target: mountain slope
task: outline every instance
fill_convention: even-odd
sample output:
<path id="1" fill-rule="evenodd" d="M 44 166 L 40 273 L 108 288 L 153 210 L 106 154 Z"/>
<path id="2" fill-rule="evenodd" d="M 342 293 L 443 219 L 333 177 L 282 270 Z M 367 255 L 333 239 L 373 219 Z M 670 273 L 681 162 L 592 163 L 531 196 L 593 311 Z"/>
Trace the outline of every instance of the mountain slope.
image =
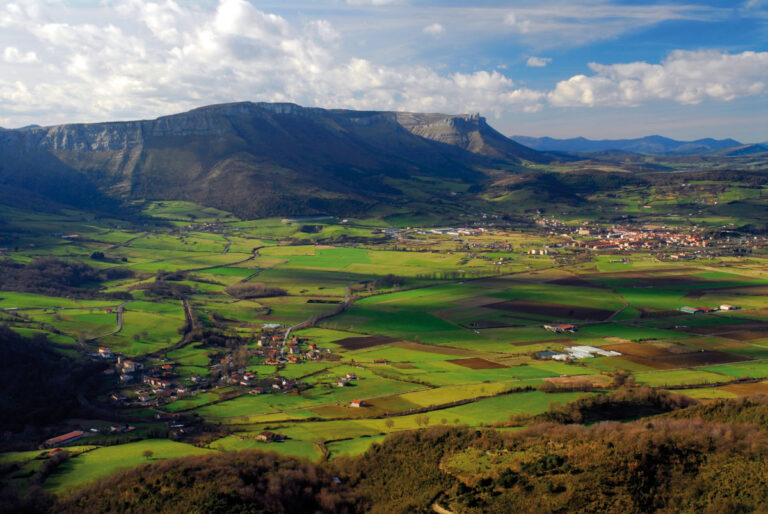
<path id="1" fill-rule="evenodd" d="M 483 180 L 479 167 L 518 165 L 522 159 L 546 162 L 548 156 L 519 145 L 490 128 L 481 117 L 317 109 L 291 104 L 244 103 L 209 106 L 155 120 L 67 125 L 0 132 L 0 184 L 41 193 L 57 201 L 79 204 L 102 203 L 114 197 L 123 200 L 146 199 L 187 200 L 228 210 L 245 217 L 322 212 L 340 214 L 362 211 L 377 203 L 408 196 L 399 187 L 414 185 L 425 177 L 473 183 Z"/>
<path id="2" fill-rule="evenodd" d="M 513 140 L 521 144 L 539 151 L 582 152 L 596 152 L 612 150 L 619 150 L 644 154 L 673 155 L 687 155 L 705 153 L 742 146 L 740 142 L 730 139 L 718 140 L 707 138 L 694 141 L 679 141 L 655 135 L 636 139 L 602 140 L 590 140 L 582 137 L 567 139 L 557 139 L 546 137 L 539 138 L 522 136 L 512 136 Z"/>

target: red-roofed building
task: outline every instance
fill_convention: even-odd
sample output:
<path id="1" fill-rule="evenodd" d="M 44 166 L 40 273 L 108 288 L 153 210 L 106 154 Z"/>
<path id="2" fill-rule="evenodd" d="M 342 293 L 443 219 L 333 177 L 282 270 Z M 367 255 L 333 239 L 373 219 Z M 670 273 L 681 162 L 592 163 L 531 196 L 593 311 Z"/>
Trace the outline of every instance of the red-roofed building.
<path id="1" fill-rule="evenodd" d="M 73 442 L 81 438 L 86 434 L 82 431 L 73 431 L 68 433 L 55 437 L 49 439 L 44 442 L 44 445 L 48 447 L 54 447 L 61 444 L 67 444 Z"/>

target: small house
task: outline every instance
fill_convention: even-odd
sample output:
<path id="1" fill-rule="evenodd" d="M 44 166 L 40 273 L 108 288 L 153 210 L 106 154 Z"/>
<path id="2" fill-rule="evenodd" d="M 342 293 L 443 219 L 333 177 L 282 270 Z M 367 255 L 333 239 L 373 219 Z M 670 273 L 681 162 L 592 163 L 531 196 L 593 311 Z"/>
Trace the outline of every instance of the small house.
<path id="1" fill-rule="evenodd" d="M 365 401 L 363 400 L 354 400 L 350 402 L 350 407 L 354 408 L 358 408 L 365 407 L 366 405 Z"/>
<path id="2" fill-rule="evenodd" d="M 285 438 L 285 436 L 269 431 L 265 431 L 260 433 L 256 437 L 257 440 L 263 442 L 268 442 L 283 441 Z"/>
<path id="3" fill-rule="evenodd" d="M 696 307 L 684 306 L 679 309 L 679 311 L 691 314 L 696 314 L 701 312 L 701 310 Z"/>

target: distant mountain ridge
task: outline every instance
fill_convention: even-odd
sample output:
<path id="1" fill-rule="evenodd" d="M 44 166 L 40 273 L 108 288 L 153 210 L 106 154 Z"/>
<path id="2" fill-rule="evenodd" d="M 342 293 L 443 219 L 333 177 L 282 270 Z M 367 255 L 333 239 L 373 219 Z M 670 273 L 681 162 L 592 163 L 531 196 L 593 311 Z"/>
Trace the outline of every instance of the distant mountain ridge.
<path id="1" fill-rule="evenodd" d="M 524 161 L 548 162 L 553 158 L 514 142 L 490 127 L 480 115 L 452 115 L 306 108 L 294 104 L 242 102 L 209 106 L 151 120 L 63 125 L 0 131 L 0 186 L 28 190 L 63 203 L 126 201 L 141 199 L 186 200 L 224 209 L 245 217 L 313 213 L 346 214 L 365 210 L 378 203 L 423 198 L 428 181 L 451 180 L 473 184 L 483 179 L 482 168 L 514 166 Z"/>
<path id="2" fill-rule="evenodd" d="M 566 139 L 558 139 L 547 137 L 539 138 L 515 135 L 510 138 L 521 144 L 539 151 L 550 152 L 570 152 L 579 153 L 612 151 L 617 150 L 636 153 L 660 155 L 688 155 L 715 152 L 746 145 L 732 139 L 717 140 L 710 138 L 706 138 L 693 141 L 679 141 L 661 136 L 655 135 L 634 139 L 602 140 L 591 140 L 581 137 Z"/>

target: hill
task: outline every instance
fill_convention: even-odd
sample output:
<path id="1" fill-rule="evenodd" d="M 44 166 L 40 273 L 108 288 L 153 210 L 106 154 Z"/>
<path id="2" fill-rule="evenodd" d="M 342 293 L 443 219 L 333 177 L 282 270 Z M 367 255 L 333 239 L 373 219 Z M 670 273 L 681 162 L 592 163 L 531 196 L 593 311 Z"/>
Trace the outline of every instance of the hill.
<path id="1" fill-rule="evenodd" d="M 318 465 L 252 452 L 183 458 L 128 470 L 95 483 L 62 500 L 54 507 L 57 512 L 179 510 L 218 512 L 250 512 L 260 508 L 272 512 L 294 511 L 298 508 L 336 512 L 427 512 L 436 505 L 453 512 L 582 512 L 605 511 L 648 512 L 662 511 L 747 512 L 763 508 L 768 480 L 764 467 L 768 443 L 766 433 L 751 423 L 751 418 L 725 423 L 708 419 L 706 408 L 693 407 L 676 413 L 690 412 L 696 419 L 667 419 L 658 416 L 627 423 L 607 422 L 590 425 L 537 424 L 515 432 L 442 427 L 393 434 L 358 457 L 340 458 Z M 754 401 L 725 402 L 734 421 L 743 407 L 750 407 Z"/>
<path id="2" fill-rule="evenodd" d="M 720 155 L 731 156 L 749 155 L 768 152 L 768 144 L 765 143 L 761 144 L 754 144 L 744 145 L 736 147 L 731 148 L 727 148 L 718 152 Z"/>
<path id="3" fill-rule="evenodd" d="M 364 211 L 380 203 L 403 203 L 447 192 L 444 181 L 470 185 L 485 179 L 479 169 L 491 167 L 507 169 L 524 161 L 548 162 L 548 156 L 517 144 L 494 130 L 479 115 L 450 115 L 318 109 L 283 103 L 274 104 L 245 102 L 210 106 L 153 120 L 67 125 L 2 131 L 0 139 L 0 182 L 4 187 L 28 191 L 59 202 L 91 207 L 140 199 L 186 200 L 230 211 L 244 218 L 283 214 L 348 214 Z"/>
<path id="4" fill-rule="evenodd" d="M 590 140 L 582 137 L 567 139 L 557 139 L 546 137 L 539 138 L 515 135 L 512 139 L 521 144 L 539 151 L 550 152 L 573 152 L 577 153 L 596 152 L 615 150 L 645 154 L 662 155 L 692 155 L 713 152 L 725 149 L 743 146 L 743 144 L 732 139 L 717 140 L 708 138 L 691 141 L 679 141 L 656 135 L 635 139 L 601 140 Z"/>

